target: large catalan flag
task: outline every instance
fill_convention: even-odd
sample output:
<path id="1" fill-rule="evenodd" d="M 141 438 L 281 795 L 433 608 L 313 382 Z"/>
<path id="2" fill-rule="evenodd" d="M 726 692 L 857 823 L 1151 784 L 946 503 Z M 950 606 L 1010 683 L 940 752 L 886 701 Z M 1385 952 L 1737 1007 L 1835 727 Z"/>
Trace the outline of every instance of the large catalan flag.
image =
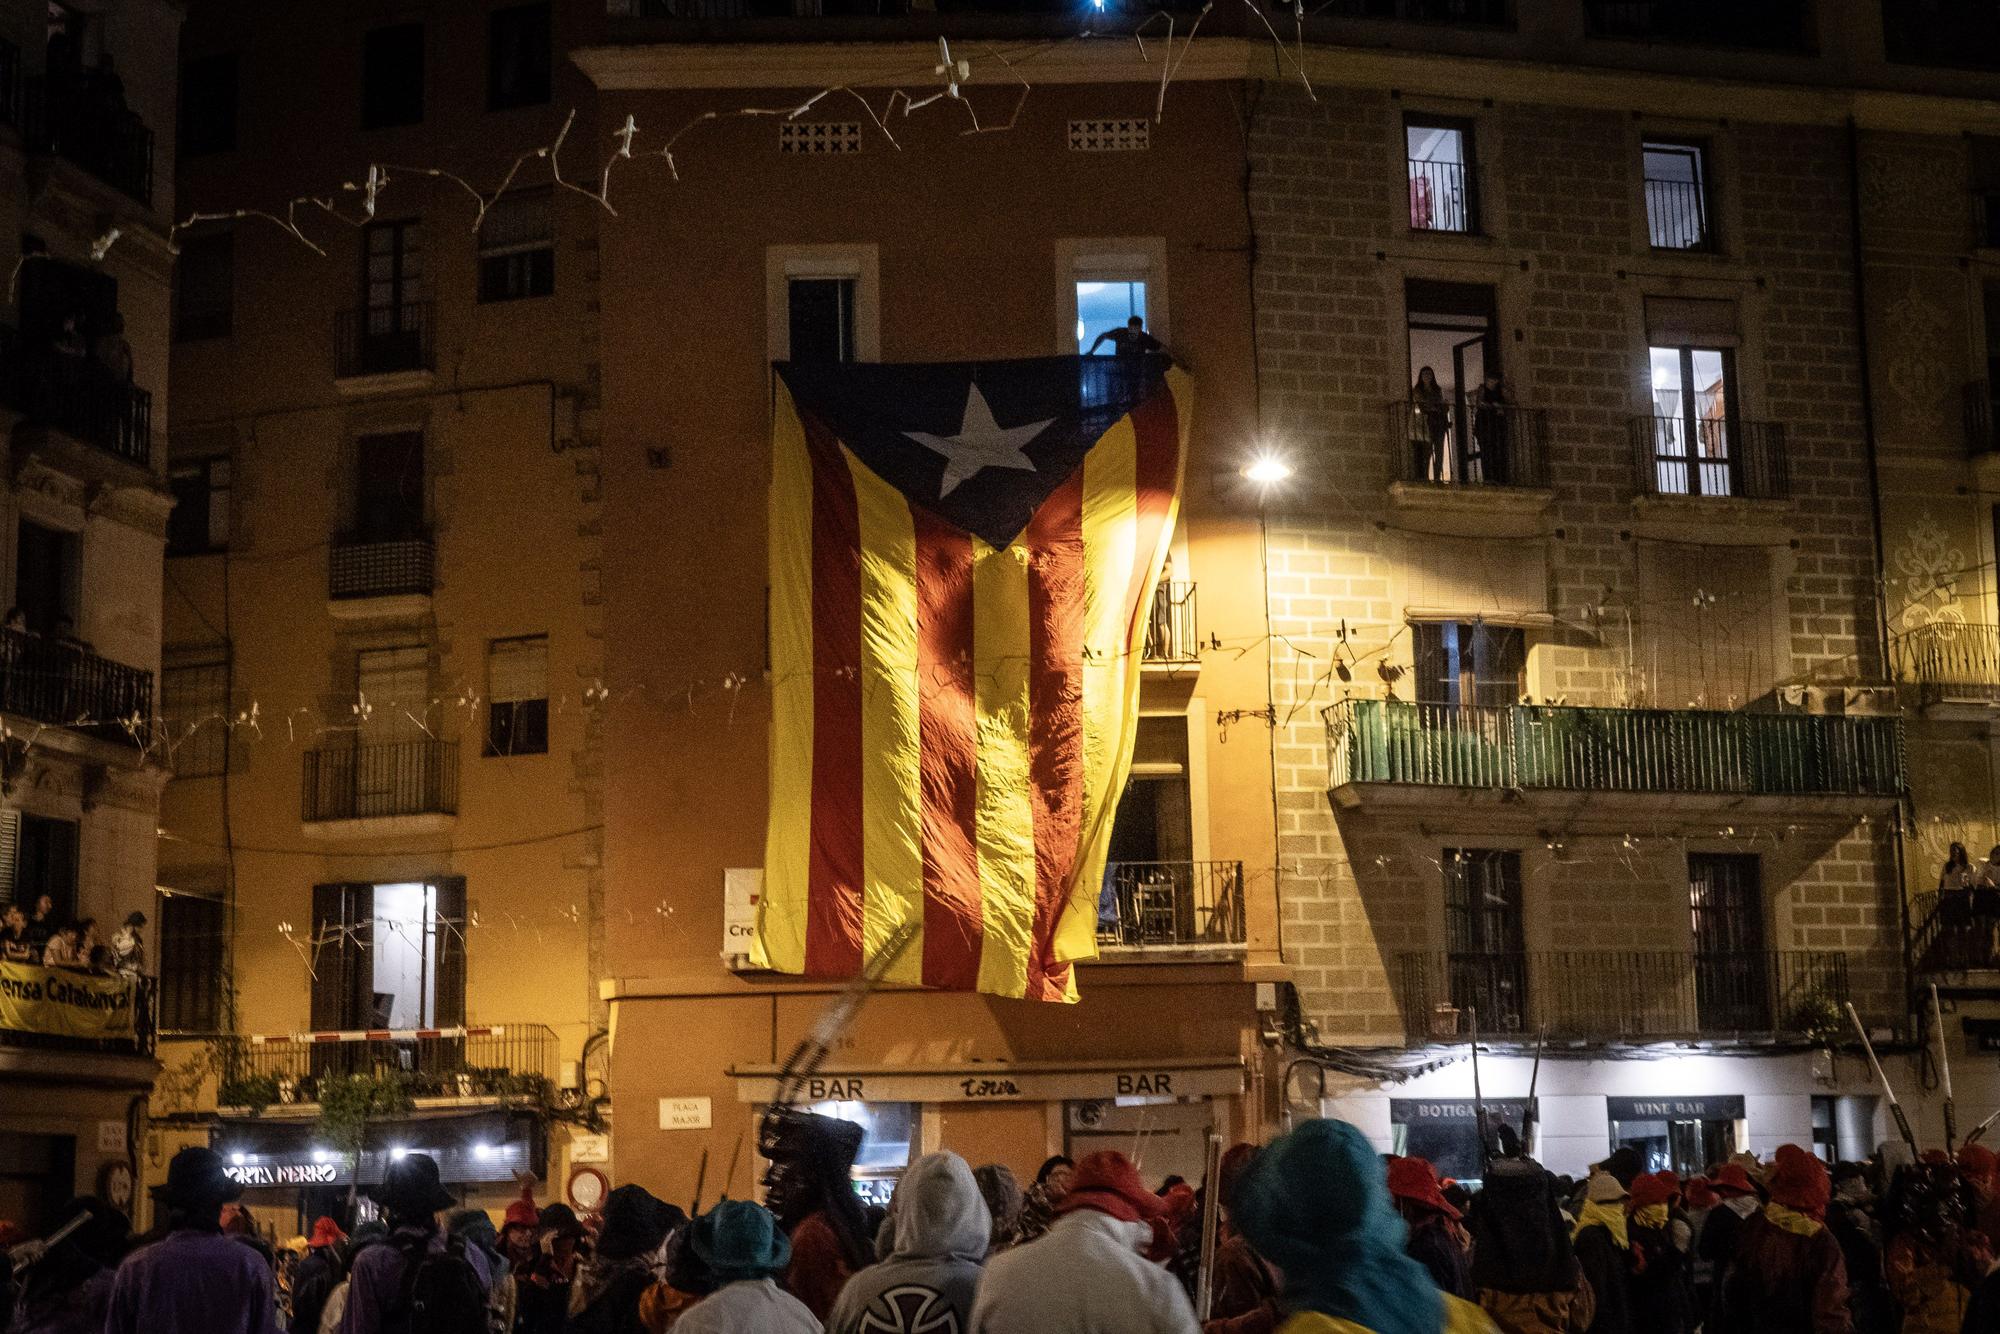
<path id="1" fill-rule="evenodd" d="M 1163 356 L 1123 356 L 919 365 L 779 365 L 774 380 L 773 477 L 769 501 L 773 717 L 768 848 L 752 958 L 781 972 L 845 978 L 903 921 L 921 928 L 886 980 L 1044 1000 L 1074 1000 L 1073 961 L 1095 956 L 1096 908 L 1113 813 L 1132 761 L 1145 617 L 1174 526 L 1186 444 L 1190 386 Z"/>

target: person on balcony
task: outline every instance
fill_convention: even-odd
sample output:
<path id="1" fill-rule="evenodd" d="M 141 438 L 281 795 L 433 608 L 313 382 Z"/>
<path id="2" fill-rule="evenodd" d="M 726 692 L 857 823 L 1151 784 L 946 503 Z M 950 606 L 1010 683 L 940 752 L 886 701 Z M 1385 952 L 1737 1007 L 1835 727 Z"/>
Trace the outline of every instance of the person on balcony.
<path id="1" fill-rule="evenodd" d="M 18 904 L 9 904 L 0 920 L 0 962 L 23 963 L 37 963 L 37 953 L 30 941 L 28 920 Z"/>
<path id="2" fill-rule="evenodd" d="M 133 381 L 134 370 L 132 349 L 125 336 L 125 324 L 121 313 L 113 311 L 106 317 L 92 344 L 92 358 L 102 376 L 107 377 L 114 386 L 128 389 Z"/>
<path id="3" fill-rule="evenodd" d="M 56 911 L 53 897 L 47 893 L 37 895 L 33 912 L 29 920 L 26 939 L 37 961 L 61 923 Z"/>
<path id="4" fill-rule="evenodd" d="M 1087 355 L 1096 355 L 1099 347 L 1107 341 L 1112 342 L 1114 354 L 1120 356 L 1135 356 L 1165 352 L 1165 345 L 1145 330 L 1143 317 L 1135 314 L 1130 317 L 1125 326 L 1111 329 L 1099 334 L 1092 344 Z"/>
<path id="5" fill-rule="evenodd" d="M 104 1334 L 279 1334 L 272 1270 L 254 1251 L 221 1234 L 220 1207 L 240 1197 L 243 1187 L 228 1176 L 221 1156 L 210 1148 L 197 1146 L 181 1149 L 169 1163 L 163 1194 L 166 1236 L 125 1258 L 114 1277 Z"/>
<path id="6" fill-rule="evenodd" d="M 1488 370 L 1475 394 L 1475 406 L 1472 437 L 1473 446 L 1467 467 L 1467 481 L 1499 486 L 1508 484 L 1510 469 L 1509 444 L 1507 428 L 1511 396 L 1505 386 L 1501 372 L 1494 368 Z"/>
<path id="7" fill-rule="evenodd" d="M 113 934 L 110 947 L 112 969 L 125 976 L 135 978 L 143 974 L 146 962 L 143 931 L 148 919 L 144 913 L 135 910 L 128 915 L 119 929 Z"/>
<path id="8" fill-rule="evenodd" d="M 1445 450 L 1449 426 L 1449 411 L 1444 394 L 1432 367 L 1426 365 L 1420 369 L 1410 393 L 1409 442 L 1413 452 L 1411 481 L 1449 481 Z"/>
<path id="9" fill-rule="evenodd" d="M 79 969 L 87 966 L 87 956 L 82 953 L 81 944 L 83 922 L 67 922 L 57 929 L 44 948 L 41 963 L 46 967 L 58 967 L 70 969 Z"/>

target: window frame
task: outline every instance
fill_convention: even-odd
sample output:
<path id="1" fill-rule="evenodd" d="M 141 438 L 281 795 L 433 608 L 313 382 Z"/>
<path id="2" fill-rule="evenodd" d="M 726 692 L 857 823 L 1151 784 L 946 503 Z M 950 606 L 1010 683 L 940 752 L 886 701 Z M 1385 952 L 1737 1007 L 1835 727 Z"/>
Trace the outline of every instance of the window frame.
<path id="1" fill-rule="evenodd" d="M 766 249 L 766 303 L 767 357 L 770 362 L 790 361 L 790 284 L 793 279 L 849 279 L 854 280 L 853 361 L 863 363 L 881 360 L 880 328 L 879 247 L 873 244 L 845 245 L 772 246 Z"/>
<path id="2" fill-rule="evenodd" d="M 233 462 L 228 454 L 218 454 L 203 457 L 173 461 L 168 468 L 168 485 L 176 500 L 168 520 L 165 556 L 182 557 L 214 554 L 228 550 L 232 524 L 231 503 L 233 484 Z M 197 485 L 188 489 L 191 494 L 198 490 L 201 499 L 202 541 L 198 546 L 177 541 L 179 529 L 176 520 L 182 513 L 183 499 L 179 483 L 190 478 L 197 479 Z M 222 530 L 221 541 L 215 540 L 218 514 Z"/>
<path id="3" fill-rule="evenodd" d="M 399 128 L 423 124 L 426 118 L 428 89 L 427 48 L 428 39 L 427 24 L 413 20 L 380 25 L 367 29 L 362 35 L 360 67 L 360 129 L 367 131 Z M 414 114 L 404 114 L 409 110 L 392 86 L 375 92 L 376 75 L 373 71 L 374 61 L 388 58 L 389 52 L 374 49 L 376 42 L 386 42 L 389 34 L 406 32 L 415 31 L 415 84 Z M 383 71 L 381 77 L 387 79 L 391 71 Z"/>
<path id="4" fill-rule="evenodd" d="M 1408 232 L 1414 235 L 1433 236 L 1484 236 L 1477 121 L 1471 117 L 1421 111 L 1405 111 L 1401 119 L 1399 141 L 1403 170 L 1403 214 Z M 1461 228 L 1417 226 L 1411 200 L 1413 173 L 1417 160 L 1410 156 L 1409 134 L 1412 129 L 1456 130 L 1461 136 L 1461 170 L 1464 178 L 1463 207 L 1465 226 Z"/>
<path id="5" fill-rule="evenodd" d="M 1081 282 L 1144 282 L 1146 286 L 1146 331 L 1170 348 L 1172 338 L 1167 259 L 1164 238 L 1153 237 L 1060 238 L 1054 246 L 1057 290 L 1055 350 L 1058 355 L 1072 356 L 1080 353 L 1075 327 L 1079 318 L 1076 285 Z"/>
<path id="6" fill-rule="evenodd" d="M 161 1032 L 192 1033 L 214 1032 L 223 1028 L 227 921 L 227 904 L 217 896 L 161 889 L 157 896 L 154 966 L 156 977 L 158 1026 Z M 175 943 L 179 928 L 175 918 L 185 915 L 197 917 L 194 944 Z M 198 930 L 205 925 L 213 928 L 205 932 Z"/>
<path id="7" fill-rule="evenodd" d="M 488 210 L 488 217 L 509 203 L 520 205 L 538 198 L 547 209 L 547 230 L 544 236 L 533 242 L 488 243 L 485 238 L 484 220 L 476 243 L 475 299 L 477 304 L 496 304 L 549 297 L 555 294 L 556 217 L 553 190 L 531 190 L 503 196 Z M 519 290 L 510 282 L 488 285 L 489 266 L 496 261 L 501 262 L 498 271 L 510 279 L 523 271 L 527 275 Z M 518 260 L 528 261 L 522 269 L 516 269 L 511 262 Z"/>
<path id="8" fill-rule="evenodd" d="M 1719 248 L 1713 168 L 1714 149 L 1710 141 L 1702 137 L 1675 135 L 1643 135 L 1640 140 L 1640 173 L 1643 217 L 1649 249 L 1666 254 L 1694 254 L 1715 253 Z M 1680 182 L 1657 181 L 1647 172 L 1646 157 L 1655 153 L 1681 153 L 1692 157 L 1699 239 L 1690 246 L 1659 245 L 1653 219 L 1653 197 L 1650 187 L 1656 184 L 1676 184 Z"/>
<path id="9" fill-rule="evenodd" d="M 178 158 L 193 158 L 233 151 L 238 147 L 241 118 L 241 58 L 235 51 L 209 53 L 182 61 L 179 69 L 176 150 Z M 227 99 L 192 101 L 189 95 L 193 90 L 210 88 L 219 80 L 227 85 Z M 190 132 L 191 128 L 216 130 L 212 138 L 197 139 Z M 196 106 L 213 113 L 213 127 L 207 123 L 208 117 L 194 112 Z"/>
<path id="10" fill-rule="evenodd" d="M 194 238 L 183 243 L 175 265 L 172 313 L 172 339 L 176 344 L 229 338 L 233 336 L 235 259 L 233 230 L 221 230 Z M 190 251 L 212 252 L 219 257 L 223 278 L 219 301 L 199 309 L 191 309 L 188 298 L 189 286 L 182 280 L 193 267 L 186 262 Z M 200 316 L 201 323 L 190 316 Z"/>
<path id="11" fill-rule="evenodd" d="M 1662 455 L 1659 449 L 1658 426 L 1654 428 L 1653 466 L 1657 485 L 1663 468 L 1679 465 L 1683 486 L 1677 490 L 1661 486 L 1660 494 L 1720 498 L 1743 495 L 1746 483 L 1744 475 L 1745 453 L 1737 348 L 1723 343 L 1677 342 L 1655 342 L 1650 332 L 1647 341 L 1648 375 L 1650 380 L 1652 354 L 1657 350 L 1677 353 L 1680 379 L 1680 412 L 1672 419 L 1680 423 L 1683 443 L 1689 446 L 1682 455 Z M 1696 353 L 1718 354 L 1724 379 L 1723 452 L 1719 458 L 1699 453 L 1701 422 L 1692 361 Z M 1712 490 L 1703 485 L 1703 467 L 1719 464 L 1724 468 L 1728 479 L 1726 489 Z M 1649 392 L 1649 409 L 1656 422 L 1661 419 L 1653 392 Z"/>
<path id="12" fill-rule="evenodd" d="M 554 8 L 545 0 L 535 0 L 530 3 L 504 5 L 489 11 L 487 17 L 487 111 L 492 112 L 547 105 L 554 99 Z M 539 83 L 530 82 L 528 92 L 502 96 L 500 45 L 503 27 L 507 22 L 518 22 L 537 13 L 541 16 L 541 65 Z"/>
<path id="13" fill-rule="evenodd" d="M 545 633 L 492 639 L 487 644 L 487 725 L 481 748 L 481 758 L 511 758 L 519 756 L 548 754 L 549 748 L 548 723 L 548 637 Z M 503 646 L 527 646 L 538 642 L 541 646 L 542 671 L 541 696 L 501 700 L 493 683 L 496 650 L 507 651 Z M 529 736 L 540 744 L 525 748 L 516 742 L 525 724 Z"/>
<path id="14" fill-rule="evenodd" d="M 166 754 L 174 780 L 218 777 L 232 770 L 228 721 L 228 661 L 219 659 L 162 666 L 160 677 L 161 724 L 171 729 L 184 720 L 189 725 L 179 730 Z M 177 721 L 170 703 L 179 693 L 214 699 L 214 717 L 204 711 L 199 717 Z M 203 690 L 187 692 L 174 690 L 173 681 L 197 673 L 214 673 L 214 693 Z"/>
<path id="15" fill-rule="evenodd" d="M 1483 619 L 1436 618 L 1409 621 L 1411 629 L 1415 700 L 1419 705 L 1446 708 L 1499 708 L 1515 706 L 1526 689 L 1531 645 L 1524 627 Z M 1480 698 L 1480 690 L 1495 691 L 1503 682 L 1497 677 L 1481 675 L 1481 662 L 1489 662 L 1497 648 L 1503 661 L 1507 645 L 1518 647 L 1518 663 L 1505 699 L 1491 704 Z M 1438 666 L 1436 674 L 1427 660 L 1434 654 L 1444 655 L 1447 661 L 1455 652 L 1461 664 L 1454 681 Z M 1424 643 L 1431 633 L 1439 636 L 1435 648 Z M 1453 644 L 1447 645 L 1443 632 L 1449 628 Z M 1471 654 L 1464 651 L 1469 631 Z M 1470 668 L 1464 665 L 1466 657 L 1472 658 Z M 1468 685 L 1473 695 L 1466 699 Z"/>

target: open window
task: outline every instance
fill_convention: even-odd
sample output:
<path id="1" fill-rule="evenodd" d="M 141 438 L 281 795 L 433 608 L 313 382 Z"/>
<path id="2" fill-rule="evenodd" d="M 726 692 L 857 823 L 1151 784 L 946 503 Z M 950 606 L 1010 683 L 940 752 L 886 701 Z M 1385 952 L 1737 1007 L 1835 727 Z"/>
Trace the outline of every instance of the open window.
<path id="1" fill-rule="evenodd" d="M 1648 139 L 1642 145 L 1643 181 L 1650 242 L 1654 249 L 1679 250 L 1704 250 L 1713 248 L 1707 146 L 1699 141 Z"/>
<path id="2" fill-rule="evenodd" d="M 27 629 L 46 637 L 69 640 L 75 638 L 80 599 L 82 536 L 76 532 L 51 527 L 23 518 L 18 522 L 14 606 L 24 617 Z"/>
<path id="3" fill-rule="evenodd" d="M 1408 115 L 1405 120 L 1410 229 L 1419 231 L 1471 234 L 1479 231 L 1479 221 L 1473 123 L 1461 118 Z"/>
<path id="4" fill-rule="evenodd" d="M 1416 689 L 1419 704 L 1455 707 L 1504 708 L 1517 704 L 1526 686 L 1526 638 L 1523 629 L 1480 622 L 1417 622 L 1412 625 L 1417 674 Z"/>
<path id="5" fill-rule="evenodd" d="M 320 959 L 312 979 L 311 1022 L 316 1030 L 389 1028 L 401 1030 L 452 1026 L 464 1023 L 466 895 L 462 876 L 428 880 L 318 885 L 313 890 L 314 938 Z"/>
<path id="6" fill-rule="evenodd" d="M 1410 392 L 1404 421 L 1405 459 L 1401 475 L 1405 481 L 1505 485 L 1514 470 L 1505 393 L 1500 376 L 1500 350 L 1495 291 L 1490 285 L 1409 280 L 1404 284 Z"/>

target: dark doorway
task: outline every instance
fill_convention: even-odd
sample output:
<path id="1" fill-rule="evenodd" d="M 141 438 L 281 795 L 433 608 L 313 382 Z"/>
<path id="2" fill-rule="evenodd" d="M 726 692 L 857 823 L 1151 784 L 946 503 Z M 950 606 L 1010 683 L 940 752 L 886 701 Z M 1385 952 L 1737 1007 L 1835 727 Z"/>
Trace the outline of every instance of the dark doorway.
<path id="1" fill-rule="evenodd" d="M 1454 847 L 1443 852 L 1446 941 L 1451 1004 L 1462 1012 L 1476 1009 L 1479 1032 L 1514 1033 L 1528 1027 L 1520 856 L 1517 851 Z"/>
<path id="2" fill-rule="evenodd" d="M 1704 1031 L 1767 1031 L 1772 1026 L 1759 862 L 1755 854 L 1690 853 L 1688 857 L 1696 998 L 1699 1027 Z"/>
<path id="3" fill-rule="evenodd" d="M 424 438 L 421 432 L 398 432 L 360 437 L 355 444 L 355 536 L 364 541 L 392 541 L 421 536 L 424 528 Z"/>
<path id="4" fill-rule="evenodd" d="M 1472 404 L 1485 376 L 1501 369 L 1495 291 L 1491 286 L 1411 279 L 1404 286 L 1412 406 L 1424 410 L 1410 428 L 1413 445 L 1421 438 L 1429 456 L 1420 470 L 1414 461 L 1405 480 L 1456 483 L 1502 479 L 1477 477 L 1470 465 Z M 1421 401 L 1416 386 L 1425 367 L 1432 371 L 1442 398 L 1442 417 L 1431 403 Z"/>

